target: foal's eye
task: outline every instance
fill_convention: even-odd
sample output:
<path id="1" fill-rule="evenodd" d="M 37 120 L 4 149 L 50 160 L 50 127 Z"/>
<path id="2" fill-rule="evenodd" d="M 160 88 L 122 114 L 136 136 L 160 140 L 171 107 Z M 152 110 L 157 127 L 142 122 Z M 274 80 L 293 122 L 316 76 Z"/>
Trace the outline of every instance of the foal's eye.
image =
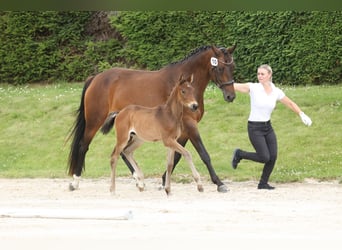
<path id="1" fill-rule="evenodd" d="M 181 93 L 184 94 L 185 94 L 185 90 L 182 90 Z"/>

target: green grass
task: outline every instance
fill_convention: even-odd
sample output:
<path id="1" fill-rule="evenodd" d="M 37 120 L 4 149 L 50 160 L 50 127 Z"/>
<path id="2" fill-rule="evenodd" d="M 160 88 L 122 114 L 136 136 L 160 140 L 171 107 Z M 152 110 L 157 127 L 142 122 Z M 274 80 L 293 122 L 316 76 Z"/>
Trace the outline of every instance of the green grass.
<path id="1" fill-rule="evenodd" d="M 6 85 L 0 85 L 0 177 L 7 178 L 34 177 L 62 178 L 67 176 L 67 160 L 69 152 L 70 141 L 64 144 L 75 118 L 74 112 L 78 107 L 83 84 L 72 84 L 60 83 L 52 85 L 17 87 Z M 294 113 L 279 103 L 271 118 L 278 138 L 279 154 L 275 169 L 271 177 L 271 181 L 278 182 L 288 182 L 301 181 L 308 177 L 320 180 L 329 180 L 333 179 L 341 181 L 342 169 L 342 110 L 341 103 L 342 99 L 341 84 L 336 86 L 282 87 L 286 94 L 296 102 L 312 119 L 314 124 L 310 127 L 306 127 Z M 233 150 L 238 147 L 248 150 L 252 150 L 246 130 L 246 122 L 249 111 L 249 96 L 238 93 L 234 103 L 226 103 L 223 99 L 221 92 L 217 88 L 210 85 L 205 93 L 205 113 L 199 127 L 203 141 L 210 155 L 214 168 L 221 179 L 229 179 L 234 181 L 253 180 L 258 180 L 262 169 L 262 164 L 246 161 L 242 161 L 237 170 L 233 171 L 230 166 L 230 162 Z M 86 159 L 86 170 L 83 177 L 110 177 L 109 157 L 115 143 L 115 137 L 113 132 L 105 136 L 98 133 L 91 144 Z M 164 172 L 166 161 L 166 149 L 159 143 L 147 143 L 136 151 L 135 157 L 147 177 L 159 177 Z M 172 177 L 176 180 L 186 182 L 192 179 L 190 171 L 185 161 L 181 160 Z M 190 143 L 186 146 L 192 153 L 194 162 L 203 177 L 209 180 L 209 175 L 204 165 Z M 121 160 L 117 168 L 119 176 L 130 176 L 129 171 Z"/>

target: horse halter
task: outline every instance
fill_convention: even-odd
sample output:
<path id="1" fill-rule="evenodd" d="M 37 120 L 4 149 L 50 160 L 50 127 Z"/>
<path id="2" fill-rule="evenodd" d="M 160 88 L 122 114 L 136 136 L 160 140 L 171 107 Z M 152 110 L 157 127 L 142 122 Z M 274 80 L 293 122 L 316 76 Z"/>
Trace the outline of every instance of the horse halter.
<path id="1" fill-rule="evenodd" d="M 214 81 L 218 88 L 219 87 L 221 89 L 225 86 L 234 84 L 234 79 L 230 81 L 226 82 L 223 82 L 219 81 L 218 72 L 217 67 L 219 63 L 221 63 L 227 66 L 232 64 L 233 62 L 233 57 L 231 57 L 231 61 L 229 62 L 225 62 L 216 58 L 217 57 L 211 57 L 211 59 L 210 61 L 212 66 L 212 70 L 215 71 L 215 81 Z"/>

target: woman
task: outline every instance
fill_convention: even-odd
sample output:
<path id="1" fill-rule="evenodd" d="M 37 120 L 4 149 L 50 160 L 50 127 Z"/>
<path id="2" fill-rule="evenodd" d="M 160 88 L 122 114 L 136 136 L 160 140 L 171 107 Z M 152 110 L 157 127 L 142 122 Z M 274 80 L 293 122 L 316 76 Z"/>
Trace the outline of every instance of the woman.
<path id="1" fill-rule="evenodd" d="M 286 96 L 284 92 L 272 83 L 272 70 L 270 66 L 265 64 L 260 66 L 257 71 L 257 76 L 259 83 L 235 83 L 234 86 L 236 91 L 250 95 L 250 104 L 251 108 L 248 120 L 248 133 L 250 141 L 256 152 L 249 152 L 239 149 L 235 149 L 232 160 L 232 166 L 235 170 L 241 159 L 251 160 L 257 162 L 264 163 L 264 167 L 262 173 L 258 186 L 258 189 L 273 189 L 275 188 L 267 183 L 274 167 L 277 157 L 277 141 L 276 136 L 270 121 L 271 115 L 276 105 L 276 102 L 279 101 L 289 108 L 294 112 L 299 115 L 303 123 L 308 126 L 311 126 L 312 122 L 310 118 L 302 111 L 296 103 Z"/>

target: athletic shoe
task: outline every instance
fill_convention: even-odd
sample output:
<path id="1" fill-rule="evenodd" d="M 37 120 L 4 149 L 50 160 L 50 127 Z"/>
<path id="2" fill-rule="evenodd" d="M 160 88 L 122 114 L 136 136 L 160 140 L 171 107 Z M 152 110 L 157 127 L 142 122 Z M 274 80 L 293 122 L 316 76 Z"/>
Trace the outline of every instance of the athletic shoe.
<path id="1" fill-rule="evenodd" d="M 240 162 L 241 158 L 239 154 L 241 150 L 239 149 L 235 149 L 233 155 L 231 163 L 233 169 L 236 169 L 239 162 Z"/>
<path id="2" fill-rule="evenodd" d="M 259 183 L 258 185 L 258 189 L 263 189 L 272 190 L 276 188 L 272 186 L 267 183 Z"/>

